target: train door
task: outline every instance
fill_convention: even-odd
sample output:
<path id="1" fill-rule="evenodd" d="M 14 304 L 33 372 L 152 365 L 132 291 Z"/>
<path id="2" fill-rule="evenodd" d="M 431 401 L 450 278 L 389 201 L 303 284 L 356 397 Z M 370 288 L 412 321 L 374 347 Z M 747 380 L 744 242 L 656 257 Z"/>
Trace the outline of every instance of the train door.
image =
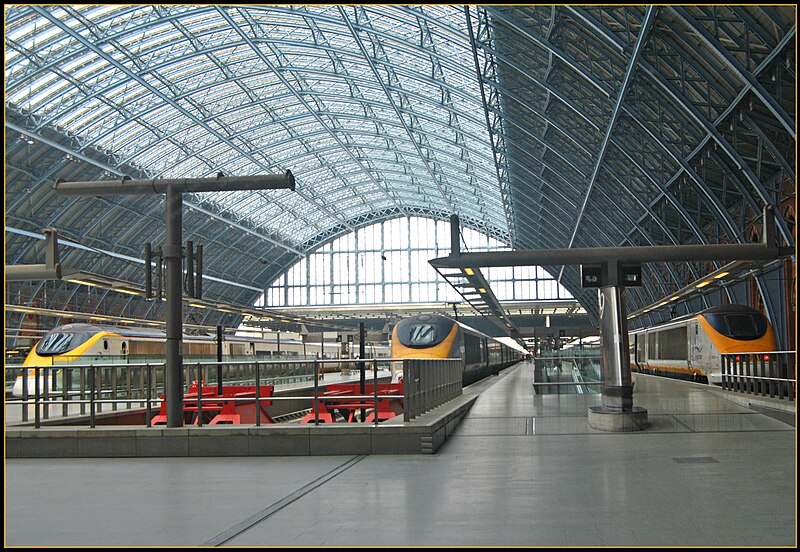
<path id="1" fill-rule="evenodd" d="M 699 325 L 695 319 L 689 322 L 687 329 L 688 339 L 688 348 L 689 348 L 687 357 L 688 367 L 693 373 L 700 366 L 702 365 L 703 343 L 699 336 Z"/>

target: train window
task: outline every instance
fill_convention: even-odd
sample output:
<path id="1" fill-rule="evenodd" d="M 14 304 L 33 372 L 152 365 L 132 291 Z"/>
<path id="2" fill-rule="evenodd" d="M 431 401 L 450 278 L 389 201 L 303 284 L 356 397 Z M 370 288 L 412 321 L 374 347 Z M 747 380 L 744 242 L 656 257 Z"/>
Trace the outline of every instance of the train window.
<path id="1" fill-rule="evenodd" d="M 650 344 L 648 354 L 648 358 L 665 360 L 686 360 L 687 353 L 686 342 L 686 326 L 678 328 L 673 328 L 652 333 L 647 338 L 655 338 Z M 658 347 L 653 347 L 653 343 L 658 343 Z"/>
<path id="2" fill-rule="evenodd" d="M 409 338 L 409 345 L 426 345 L 434 343 L 436 340 L 436 326 L 432 324 L 419 324 L 414 326 L 410 329 Z"/>
<path id="3" fill-rule="evenodd" d="M 656 358 L 664 360 L 687 360 L 687 331 L 685 326 L 658 332 L 658 349 Z"/>
<path id="4" fill-rule="evenodd" d="M 763 325 L 763 329 L 758 328 L 755 317 L 751 315 L 739 314 L 734 315 L 726 315 L 725 317 L 728 329 L 728 336 L 743 339 L 753 338 L 752 339 L 759 337 L 765 333 L 766 329 L 766 324 Z"/>
<path id="5" fill-rule="evenodd" d="M 61 354 L 75 348 L 89 340 L 93 334 L 88 332 L 68 333 L 70 332 L 57 332 L 46 335 L 36 346 L 36 353 L 41 356 L 51 356 Z"/>
<path id="6" fill-rule="evenodd" d="M 713 329 L 726 336 L 731 338 L 743 340 L 753 340 L 758 339 L 764 336 L 767 330 L 767 322 L 765 317 L 761 313 L 743 312 L 735 313 L 717 313 L 704 315 L 706 319 Z"/>
<path id="7" fill-rule="evenodd" d="M 108 348 L 108 341 L 106 340 L 103 341 L 103 346 L 104 350 L 107 350 Z"/>
<path id="8" fill-rule="evenodd" d="M 464 361 L 466 364 L 470 364 L 482 361 L 481 339 L 465 332 L 464 337 Z"/>

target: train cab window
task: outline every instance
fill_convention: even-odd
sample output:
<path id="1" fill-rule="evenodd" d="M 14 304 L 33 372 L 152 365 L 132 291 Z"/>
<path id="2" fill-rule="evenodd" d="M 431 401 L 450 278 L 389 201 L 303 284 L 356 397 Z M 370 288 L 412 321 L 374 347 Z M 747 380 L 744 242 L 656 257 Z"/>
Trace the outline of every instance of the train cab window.
<path id="1" fill-rule="evenodd" d="M 753 338 L 762 335 L 766 330 L 766 324 L 763 324 L 763 329 L 758 327 L 756 317 L 749 315 L 736 314 L 736 315 L 725 315 L 729 336 L 742 339 Z"/>
<path id="2" fill-rule="evenodd" d="M 436 326 L 432 324 L 419 324 L 414 326 L 410 329 L 409 336 L 409 344 L 419 346 L 433 344 L 436 340 Z"/>
<path id="3" fill-rule="evenodd" d="M 84 343 L 91 338 L 93 334 L 86 332 L 79 332 L 75 333 L 67 332 L 51 333 L 42 338 L 36 347 L 36 353 L 41 356 L 51 356 L 61 354 L 73 349 Z"/>
<path id="4" fill-rule="evenodd" d="M 714 329 L 727 337 L 743 340 L 753 340 L 758 339 L 764 336 L 767 330 L 767 322 L 765 317 L 759 313 L 717 313 L 705 315 L 705 318 Z"/>
<path id="5" fill-rule="evenodd" d="M 103 341 L 103 346 L 104 350 L 107 350 L 108 348 L 108 341 L 106 340 Z"/>

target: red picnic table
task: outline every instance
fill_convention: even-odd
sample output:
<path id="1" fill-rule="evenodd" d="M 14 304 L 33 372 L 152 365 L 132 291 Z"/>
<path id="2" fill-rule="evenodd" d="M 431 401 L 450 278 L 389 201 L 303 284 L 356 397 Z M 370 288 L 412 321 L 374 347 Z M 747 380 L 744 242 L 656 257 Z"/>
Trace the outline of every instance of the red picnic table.
<path id="1" fill-rule="evenodd" d="M 332 412 L 338 410 L 345 422 L 355 422 L 355 411 L 371 409 L 364 422 L 371 422 L 375 420 L 375 411 L 374 385 L 366 384 L 364 393 L 360 393 L 360 384 L 331 384 L 319 398 L 316 417 L 314 409 L 303 417 L 300 423 L 312 423 L 316 420 L 321 423 L 333 423 L 337 420 Z M 377 420 L 382 421 L 395 417 L 402 412 L 402 399 L 391 399 L 387 396 L 403 396 L 403 382 L 397 383 L 378 384 L 378 397 Z"/>
<path id="2" fill-rule="evenodd" d="M 216 386 L 205 386 L 201 387 L 203 423 L 210 425 L 225 424 L 241 424 L 256 423 L 256 411 L 255 404 L 256 386 L 224 386 L 221 396 Z M 198 425 L 197 383 L 193 383 L 188 393 L 183 396 L 183 403 L 184 423 Z M 274 385 L 264 385 L 259 388 L 259 419 L 260 423 L 270 424 L 275 423 L 264 407 L 271 405 L 272 401 L 268 399 L 274 395 Z M 159 425 L 166 424 L 166 401 L 162 401 L 160 411 L 151 419 L 151 425 Z"/>

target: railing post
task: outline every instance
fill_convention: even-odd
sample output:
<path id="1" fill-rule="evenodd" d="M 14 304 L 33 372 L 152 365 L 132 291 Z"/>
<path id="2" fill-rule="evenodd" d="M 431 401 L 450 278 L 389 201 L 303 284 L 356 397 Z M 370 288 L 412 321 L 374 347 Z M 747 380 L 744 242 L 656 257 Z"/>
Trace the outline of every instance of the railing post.
<path id="1" fill-rule="evenodd" d="M 117 411 L 117 405 L 116 401 L 117 397 L 117 367 L 111 367 L 111 396 L 112 402 L 112 411 Z"/>
<path id="2" fill-rule="evenodd" d="M 260 422 L 260 368 L 259 363 L 257 360 L 255 363 L 255 409 L 256 425 L 257 427 L 261 425 Z"/>
<path id="3" fill-rule="evenodd" d="M 152 409 L 151 401 L 152 395 L 152 374 L 151 367 L 148 362 L 145 367 L 146 373 L 144 374 L 146 383 L 146 427 L 151 427 Z"/>
<path id="4" fill-rule="evenodd" d="M 404 421 L 410 421 L 414 416 L 415 401 L 413 381 L 413 376 L 411 366 L 411 362 L 408 360 L 403 360 L 402 363 L 404 390 Z"/>
<path id="5" fill-rule="evenodd" d="M 742 369 L 741 356 L 737 355 L 734 359 L 734 389 L 737 393 L 742 391 L 742 380 L 741 375 Z"/>
<path id="6" fill-rule="evenodd" d="M 197 377 L 197 423 L 198 427 L 202 426 L 203 419 L 202 406 L 203 382 L 202 375 L 202 367 L 200 362 L 196 363 Z"/>
<path id="7" fill-rule="evenodd" d="M 90 427 L 93 428 L 95 427 L 95 397 L 96 371 L 96 367 L 92 365 L 89 369 L 89 380 L 90 414 L 89 412 L 90 420 Z"/>
<path id="8" fill-rule="evenodd" d="M 63 371 L 63 375 L 62 382 L 63 382 L 62 389 L 62 399 L 63 403 L 62 408 L 62 416 L 66 418 L 68 415 L 68 399 L 69 401 L 68 392 L 68 379 L 67 374 L 72 373 L 65 368 Z"/>
<path id="9" fill-rule="evenodd" d="M 769 397 L 775 397 L 775 383 L 774 379 L 775 375 L 775 370 L 774 370 L 776 359 L 777 353 L 773 353 L 770 357 L 768 365 L 769 391 Z"/>
<path id="10" fill-rule="evenodd" d="M 29 398 L 29 374 L 30 370 L 24 367 L 23 372 L 24 376 L 23 380 L 22 393 L 21 416 L 22 421 L 28 421 L 28 412 L 29 406 L 28 402 Z"/>
<path id="11" fill-rule="evenodd" d="M 44 367 L 43 381 L 44 387 L 41 391 L 43 404 L 42 405 L 43 407 L 42 418 L 49 419 L 49 389 L 50 385 L 48 376 L 52 374 L 52 371 L 50 367 Z"/>
<path id="12" fill-rule="evenodd" d="M 378 417 L 378 388 L 377 365 L 377 361 L 373 360 L 373 382 L 374 402 L 373 419 L 375 425 L 377 426 L 379 422 Z"/>
<path id="13" fill-rule="evenodd" d="M 320 362 L 315 360 L 314 365 L 314 398 L 313 402 L 314 416 L 314 423 L 316 427 L 319 423 L 319 370 Z"/>
<path id="14" fill-rule="evenodd" d="M 724 390 L 728 388 L 727 382 L 728 378 L 727 374 L 728 370 L 728 365 L 729 359 L 728 355 L 722 355 L 720 360 L 721 364 L 721 388 Z"/>
<path id="15" fill-rule="evenodd" d="M 85 415 L 85 403 L 83 402 L 86 398 L 86 390 L 87 376 L 86 378 L 87 368 L 84 366 L 80 368 L 80 380 L 79 384 L 80 388 L 80 398 L 81 402 L 80 407 L 80 411 L 81 415 Z"/>
<path id="16" fill-rule="evenodd" d="M 40 397 L 40 368 L 36 366 L 34 370 L 35 380 L 35 393 L 34 400 L 35 410 L 34 414 L 35 422 L 35 428 L 40 428 L 41 419 L 39 410 L 40 404 L 39 405 Z"/>

